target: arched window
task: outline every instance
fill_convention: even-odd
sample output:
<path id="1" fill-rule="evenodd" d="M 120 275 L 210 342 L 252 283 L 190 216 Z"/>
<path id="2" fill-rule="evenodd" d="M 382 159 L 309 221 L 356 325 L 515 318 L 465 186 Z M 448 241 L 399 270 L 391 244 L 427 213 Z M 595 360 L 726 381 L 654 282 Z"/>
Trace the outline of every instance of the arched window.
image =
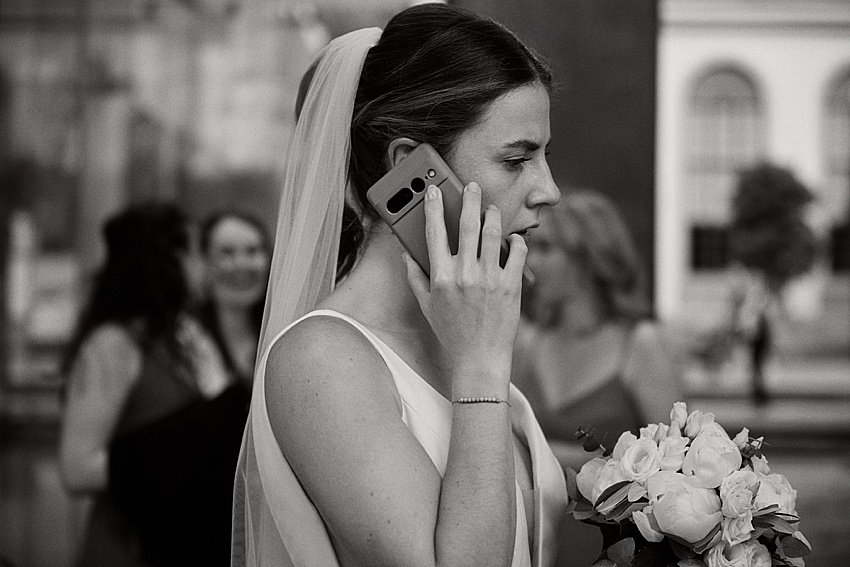
<path id="1" fill-rule="evenodd" d="M 685 136 L 686 151 L 684 199 L 691 236 L 691 267 L 695 270 L 709 270 L 724 268 L 728 261 L 728 251 L 726 226 L 729 220 L 731 199 L 738 170 L 755 162 L 762 152 L 762 120 L 761 101 L 754 83 L 745 73 L 733 68 L 724 68 L 711 71 L 697 79 L 691 92 Z"/>
<path id="2" fill-rule="evenodd" d="M 827 187 L 822 198 L 828 199 L 827 210 L 832 214 L 831 247 L 831 264 L 835 272 L 850 272 L 850 70 L 834 83 L 828 95 L 826 109 L 826 136 L 825 153 L 827 173 L 826 179 Z"/>

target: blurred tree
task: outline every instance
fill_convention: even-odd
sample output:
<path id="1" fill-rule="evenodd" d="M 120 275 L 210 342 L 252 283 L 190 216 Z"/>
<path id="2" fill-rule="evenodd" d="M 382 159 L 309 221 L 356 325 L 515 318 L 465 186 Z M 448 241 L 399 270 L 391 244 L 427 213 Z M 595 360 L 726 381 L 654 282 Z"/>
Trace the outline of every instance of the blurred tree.
<path id="1" fill-rule="evenodd" d="M 732 220 L 730 228 L 730 243 L 732 260 L 762 275 L 772 292 L 779 293 L 790 280 L 809 271 L 814 263 L 818 249 L 816 237 L 805 221 L 805 208 L 815 197 L 789 170 L 769 164 L 760 164 L 741 172 L 732 205 Z"/>
<path id="2" fill-rule="evenodd" d="M 809 271 L 814 264 L 818 251 L 817 238 L 805 220 L 806 207 L 815 197 L 789 170 L 763 162 L 740 173 L 732 204 L 732 218 L 729 232 L 731 260 L 751 273 L 732 293 L 732 328 L 734 335 L 747 344 L 750 352 L 753 401 L 763 404 L 768 398 L 764 373 L 765 362 L 773 347 L 773 317 L 782 291 L 791 280 Z"/>

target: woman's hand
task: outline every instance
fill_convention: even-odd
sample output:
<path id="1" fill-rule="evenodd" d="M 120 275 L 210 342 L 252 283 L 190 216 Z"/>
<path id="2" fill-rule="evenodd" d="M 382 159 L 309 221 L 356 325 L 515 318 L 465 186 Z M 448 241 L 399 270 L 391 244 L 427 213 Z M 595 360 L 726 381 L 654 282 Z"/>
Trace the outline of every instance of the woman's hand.
<path id="1" fill-rule="evenodd" d="M 425 199 L 426 235 L 431 270 L 430 281 L 409 255 L 405 254 L 409 281 L 421 308 L 445 352 L 452 374 L 452 394 L 454 399 L 467 396 L 508 396 L 511 356 L 519 322 L 522 275 L 527 250 L 524 240 L 516 234 L 509 237 L 510 253 L 504 269 L 499 264 L 502 235 L 500 211 L 494 206 L 487 207 L 481 227 L 481 189 L 476 183 L 470 183 L 464 189 L 459 231 L 458 253 L 454 257 L 450 252 L 444 218 L 442 193 L 433 185 L 428 188 Z"/>

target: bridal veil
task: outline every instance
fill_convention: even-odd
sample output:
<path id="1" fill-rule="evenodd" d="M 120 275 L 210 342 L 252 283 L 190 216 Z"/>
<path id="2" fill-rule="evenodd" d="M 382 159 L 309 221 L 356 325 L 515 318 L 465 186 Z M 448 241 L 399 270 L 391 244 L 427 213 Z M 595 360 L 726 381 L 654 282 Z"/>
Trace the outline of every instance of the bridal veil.
<path id="1" fill-rule="evenodd" d="M 270 426 L 265 397 L 265 369 L 269 348 L 288 325 L 307 312 L 331 292 L 334 286 L 349 159 L 351 118 L 359 79 L 366 53 L 380 38 L 381 29 L 371 28 L 354 31 L 335 39 L 317 55 L 317 64 L 287 156 L 269 283 L 254 379 L 251 408 L 243 438 L 234 487 L 232 562 L 233 567 L 338 565 L 337 560 L 323 521 L 299 483 L 277 443 Z"/>

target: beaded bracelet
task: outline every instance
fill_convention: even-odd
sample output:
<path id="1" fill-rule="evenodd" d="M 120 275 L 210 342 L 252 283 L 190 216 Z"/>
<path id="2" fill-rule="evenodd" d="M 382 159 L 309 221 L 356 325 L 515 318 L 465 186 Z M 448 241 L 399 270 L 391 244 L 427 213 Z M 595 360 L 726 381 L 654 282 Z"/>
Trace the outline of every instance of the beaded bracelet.
<path id="1" fill-rule="evenodd" d="M 510 404 L 507 400 L 496 397 L 463 397 L 452 402 L 453 404 L 458 403 L 462 404 L 481 403 L 506 403 L 510 408 Z"/>

